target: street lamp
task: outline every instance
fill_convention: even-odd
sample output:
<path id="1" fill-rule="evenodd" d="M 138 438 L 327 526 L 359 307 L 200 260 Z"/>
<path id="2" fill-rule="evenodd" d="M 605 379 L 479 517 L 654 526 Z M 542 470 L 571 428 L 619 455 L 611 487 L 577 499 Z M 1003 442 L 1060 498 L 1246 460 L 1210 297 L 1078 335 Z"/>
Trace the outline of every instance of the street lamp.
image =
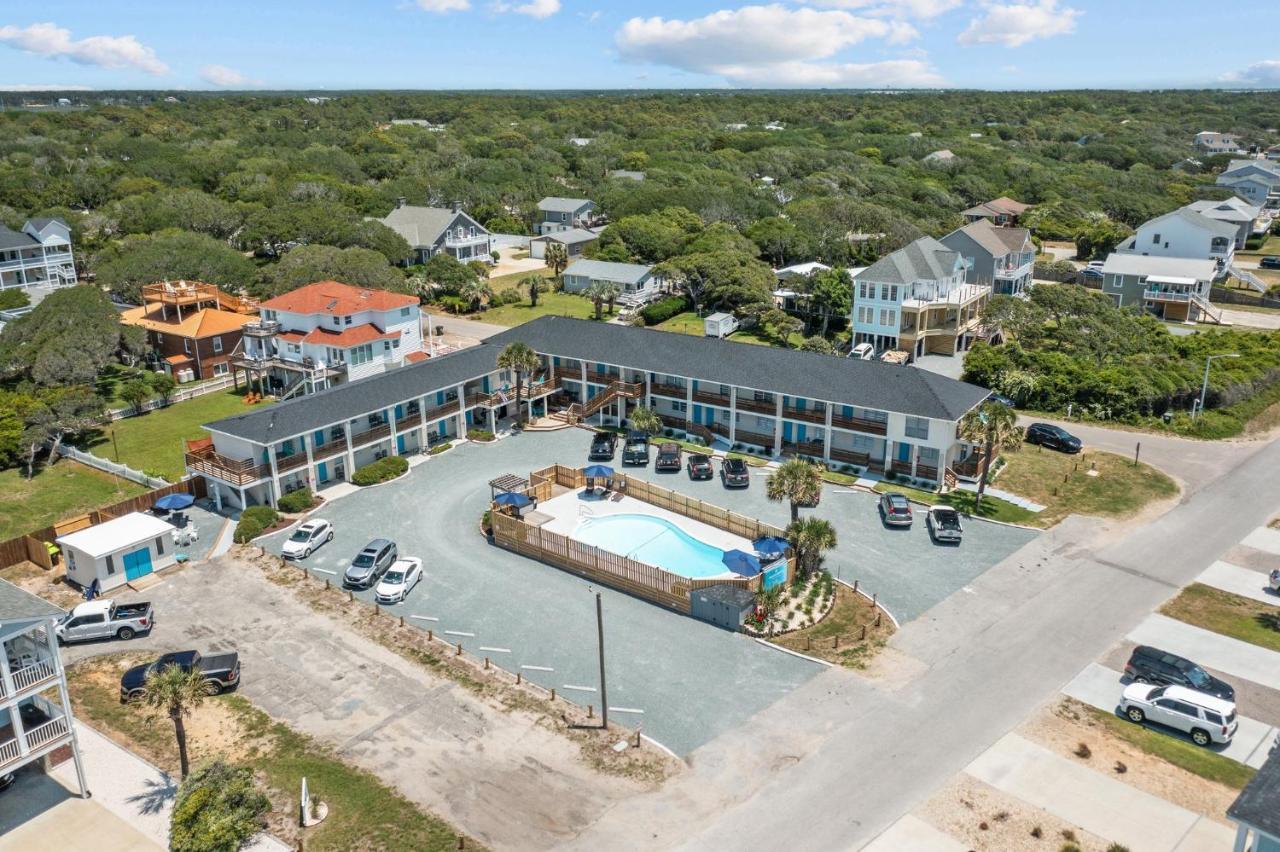
<path id="1" fill-rule="evenodd" d="M 1207 356 L 1205 369 L 1201 392 L 1196 409 L 1193 413 L 1193 421 L 1203 410 L 1207 393 L 1207 388 L 1212 361 L 1219 358 L 1238 358 L 1241 356 L 1237 353 L 1223 353 Z"/>

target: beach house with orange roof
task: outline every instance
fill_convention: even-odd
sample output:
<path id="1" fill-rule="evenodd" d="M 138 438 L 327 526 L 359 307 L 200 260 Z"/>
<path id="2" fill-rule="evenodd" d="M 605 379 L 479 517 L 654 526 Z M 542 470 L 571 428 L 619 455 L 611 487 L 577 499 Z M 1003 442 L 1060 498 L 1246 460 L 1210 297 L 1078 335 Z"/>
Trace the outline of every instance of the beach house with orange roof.
<path id="1" fill-rule="evenodd" d="M 244 371 L 249 382 L 281 397 L 305 394 L 402 366 L 410 355 L 423 352 L 418 297 L 376 289 L 357 287 L 334 281 L 318 281 L 260 303 L 258 319 L 245 326 L 243 350 L 233 359 L 233 369 Z"/>
<path id="2" fill-rule="evenodd" d="M 257 312 L 256 302 L 226 293 L 214 285 L 201 282 L 165 281 L 142 287 L 143 306 L 129 309 L 121 313 L 121 323 L 145 328 L 151 352 L 150 360 L 180 382 L 207 379 L 230 374 L 232 355 L 241 343 L 243 327 L 255 319 Z"/>

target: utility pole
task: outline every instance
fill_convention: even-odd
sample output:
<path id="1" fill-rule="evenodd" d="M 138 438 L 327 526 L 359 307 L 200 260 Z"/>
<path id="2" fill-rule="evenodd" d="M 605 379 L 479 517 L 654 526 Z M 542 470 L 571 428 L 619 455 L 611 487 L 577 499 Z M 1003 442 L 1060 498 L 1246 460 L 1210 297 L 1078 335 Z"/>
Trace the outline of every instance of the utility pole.
<path id="1" fill-rule="evenodd" d="M 1204 375 L 1201 392 L 1198 400 L 1198 404 L 1193 404 L 1192 420 L 1198 418 L 1203 412 L 1206 400 L 1208 383 L 1210 374 L 1210 368 L 1213 361 L 1219 358 L 1238 358 L 1241 356 L 1237 353 L 1221 353 L 1207 356 Z"/>
<path id="2" fill-rule="evenodd" d="M 608 727 L 608 707 L 605 668 L 603 623 L 601 593 L 596 592 L 596 607 L 598 634 L 598 643 L 602 726 L 606 731 Z"/>

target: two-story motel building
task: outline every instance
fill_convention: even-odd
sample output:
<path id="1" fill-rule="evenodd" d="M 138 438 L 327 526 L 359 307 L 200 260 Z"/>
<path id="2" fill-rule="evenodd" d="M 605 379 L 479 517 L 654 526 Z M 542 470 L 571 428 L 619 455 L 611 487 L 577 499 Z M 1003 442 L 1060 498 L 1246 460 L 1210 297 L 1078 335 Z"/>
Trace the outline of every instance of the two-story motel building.
<path id="1" fill-rule="evenodd" d="M 499 418 L 514 415 L 514 376 L 496 366 L 504 345 L 521 340 L 541 355 L 542 368 L 530 378 L 524 397 L 537 413 L 567 408 L 590 420 L 619 424 L 637 404 L 655 408 L 667 426 L 728 445 L 749 445 L 769 454 L 795 454 L 941 484 L 948 469 L 965 478 L 977 472 L 978 449 L 958 439 L 957 422 L 989 394 L 984 389 L 915 368 L 560 317 L 546 316 L 499 334 L 478 346 L 207 424 L 213 444 L 187 453 L 187 471 L 207 478 L 214 498 L 234 505 L 271 504 L 290 490 L 349 480 L 353 471 L 387 454 L 411 455 L 476 427 L 492 429 Z"/>

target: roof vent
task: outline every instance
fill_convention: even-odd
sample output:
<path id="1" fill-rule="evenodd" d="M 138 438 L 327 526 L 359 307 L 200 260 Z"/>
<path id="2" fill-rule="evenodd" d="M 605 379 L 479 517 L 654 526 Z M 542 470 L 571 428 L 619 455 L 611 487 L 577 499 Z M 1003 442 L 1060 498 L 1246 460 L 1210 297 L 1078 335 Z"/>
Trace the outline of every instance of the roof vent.
<path id="1" fill-rule="evenodd" d="M 338 303 L 338 299 L 333 299 L 326 305 L 326 311 L 331 311 L 335 308 Z"/>

